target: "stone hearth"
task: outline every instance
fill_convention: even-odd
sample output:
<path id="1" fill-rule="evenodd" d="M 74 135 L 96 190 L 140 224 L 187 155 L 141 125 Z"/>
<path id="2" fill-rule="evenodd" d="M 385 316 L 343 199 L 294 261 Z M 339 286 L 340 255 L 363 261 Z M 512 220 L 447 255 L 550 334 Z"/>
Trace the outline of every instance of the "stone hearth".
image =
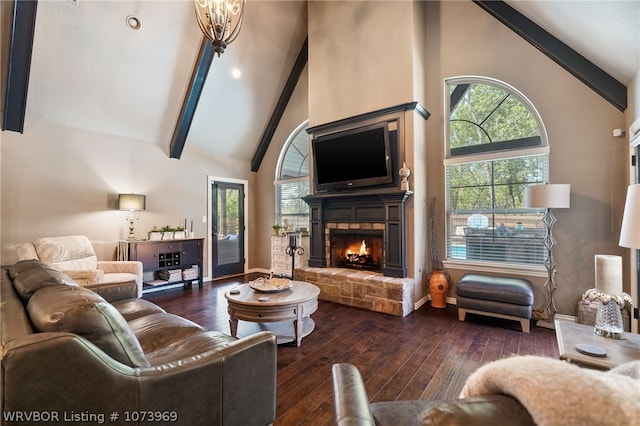
<path id="1" fill-rule="evenodd" d="M 327 268 L 299 267 L 294 270 L 295 279 L 312 283 L 320 288 L 319 299 L 357 307 L 373 311 L 404 317 L 413 311 L 413 307 L 415 280 L 411 278 L 398 278 L 384 276 L 380 273 L 338 268 Z"/>

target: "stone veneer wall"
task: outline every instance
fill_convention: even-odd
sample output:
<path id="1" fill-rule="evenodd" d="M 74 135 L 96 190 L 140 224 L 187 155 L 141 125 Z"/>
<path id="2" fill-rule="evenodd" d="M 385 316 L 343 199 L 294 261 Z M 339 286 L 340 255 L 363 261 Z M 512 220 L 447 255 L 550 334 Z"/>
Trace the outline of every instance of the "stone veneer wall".
<path id="1" fill-rule="evenodd" d="M 339 268 L 324 268 L 300 267 L 295 269 L 294 274 L 295 279 L 312 283 L 320 288 L 319 299 L 357 307 L 373 311 L 404 317 L 413 311 L 414 292 L 415 282 L 414 278 L 400 278 L 386 277 L 379 273 Z"/>

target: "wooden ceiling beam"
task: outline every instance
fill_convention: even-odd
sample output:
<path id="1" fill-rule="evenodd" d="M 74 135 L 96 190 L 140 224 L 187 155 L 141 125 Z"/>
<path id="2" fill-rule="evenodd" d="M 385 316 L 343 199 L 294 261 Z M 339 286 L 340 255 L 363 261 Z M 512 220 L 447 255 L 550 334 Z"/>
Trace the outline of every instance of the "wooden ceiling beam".
<path id="1" fill-rule="evenodd" d="M 23 133 L 24 127 L 29 77 L 35 28 L 37 5 L 37 0 L 14 0 L 12 4 L 9 48 L 5 84 L 5 99 L 2 130 L 19 132 Z"/>
<path id="2" fill-rule="evenodd" d="M 564 43 L 503 1 L 499 0 L 484 1 L 474 0 L 476 4 L 523 38 L 589 87 L 594 91 L 621 111 L 627 109 L 627 87 Z"/>
<path id="3" fill-rule="evenodd" d="M 179 115 L 170 144 L 170 158 L 180 159 L 195 113 L 215 52 L 212 44 L 207 38 L 203 36 L 200 47 L 196 64 L 193 70 L 188 88 Z"/>

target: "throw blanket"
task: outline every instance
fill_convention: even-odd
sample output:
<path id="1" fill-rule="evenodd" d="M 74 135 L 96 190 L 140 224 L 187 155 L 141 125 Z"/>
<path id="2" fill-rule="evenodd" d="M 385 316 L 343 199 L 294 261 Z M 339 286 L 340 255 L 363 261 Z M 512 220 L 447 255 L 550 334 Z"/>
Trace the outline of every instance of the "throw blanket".
<path id="1" fill-rule="evenodd" d="M 485 365 L 473 373 L 466 382 L 460 397 L 465 397 L 496 394 L 505 394 L 513 396 L 526 408 L 538 426 L 563 425 L 610 425 L 615 426 L 640 424 L 640 360 L 625 364 L 606 372 L 587 369 L 555 359 L 533 356 L 521 356 L 499 360 Z"/>

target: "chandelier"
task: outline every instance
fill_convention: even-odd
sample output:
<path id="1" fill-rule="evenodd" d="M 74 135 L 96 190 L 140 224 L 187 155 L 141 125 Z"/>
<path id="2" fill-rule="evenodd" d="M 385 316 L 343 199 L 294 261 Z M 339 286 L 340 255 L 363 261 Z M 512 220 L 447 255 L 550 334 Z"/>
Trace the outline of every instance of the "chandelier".
<path id="1" fill-rule="evenodd" d="M 220 56 L 224 51 L 227 45 L 234 41 L 239 34 L 243 19 L 243 11 L 246 0 L 194 0 L 197 19 L 200 27 L 205 36 L 211 41 L 214 47 L 214 51 Z"/>

